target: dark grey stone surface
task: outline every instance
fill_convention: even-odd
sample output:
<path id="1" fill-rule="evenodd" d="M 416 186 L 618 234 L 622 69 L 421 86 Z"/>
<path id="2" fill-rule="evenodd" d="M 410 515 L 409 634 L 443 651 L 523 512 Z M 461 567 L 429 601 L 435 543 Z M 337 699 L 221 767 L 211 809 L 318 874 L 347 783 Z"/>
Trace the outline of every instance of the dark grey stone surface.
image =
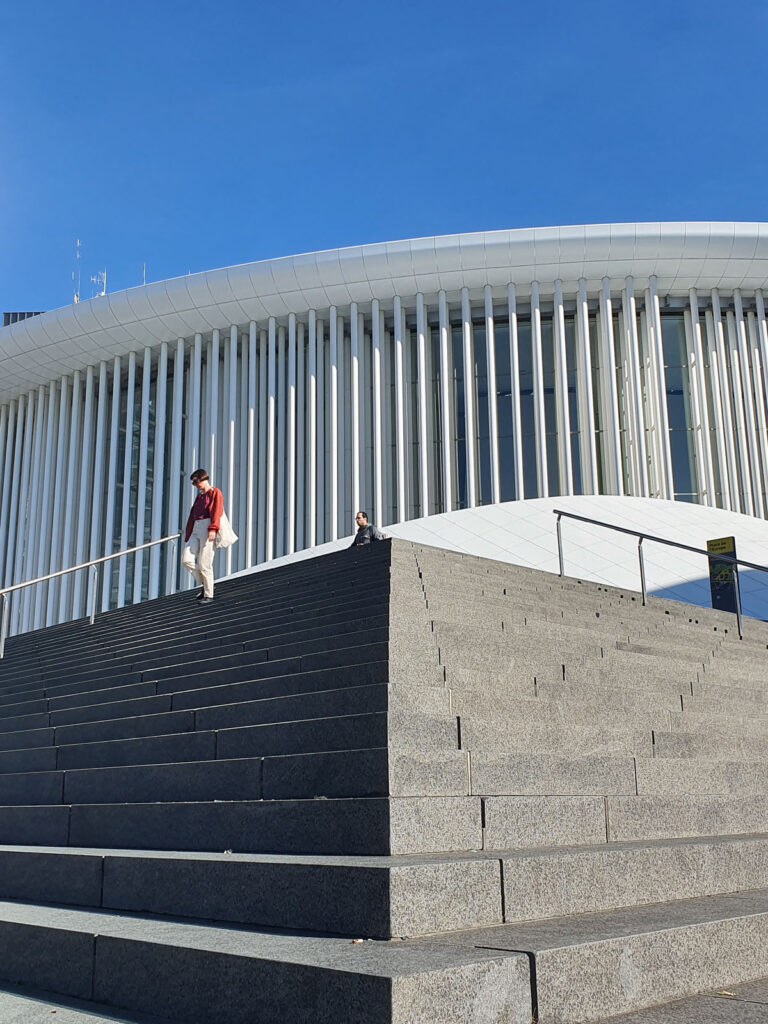
<path id="1" fill-rule="evenodd" d="M 75 725 L 57 727 L 55 731 L 56 744 L 67 744 L 95 742 L 117 739 L 128 739 L 140 736 L 150 736 L 191 731 L 195 728 L 194 714 L 190 710 L 164 713 L 100 721 Z M 53 742 L 53 730 L 50 730 L 51 735 L 47 742 Z"/>
<path id="2" fill-rule="evenodd" d="M 105 1005 L 64 996 L 43 996 L 37 990 L 16 986 L 0 988 L 0 1020 L 5 1024 L 51 1024 L 52 1019 L 57 1024 L 172 1024 L 171 1019 L 119 1010 Z"/>
<path id="3" fill-rule="evenodd" d="M 385 797 L 389 794 L 388 754 L 387 747 L 382 748 L 312 753 L 284 756 L 268 757 L 263 762 L 263 798 L 267 800 L 324 797 Z"/>
<path id="4" fill-rule="evenodd" d="M 82 998 L 91 997 L 93 974 L 93 939 L 90 934 L 57 928 L 29 925 L 0 919 L 0 947 L 3 951 L 0 960 L 0 976 L 5 981 L 30 985 L 50 991 Z"/>
<path id="5" fill-rule="evenodd" d="M 68 842 L 69 807 L 63 805 L 55 806 L 12 806 L 0 807 L 0 844 L 60 846 L 66 846 Z"/>
<path id="6" fill-rule="evenodd" d="M 20 772 L 53 771 L 57 766 L 56 748 L 52 747 L 40 747 L 17 750 L 0 751 L 0 772 Z"/>
<path id="7" fill-rule="evenodd" d="M 115 701 L 119 701 L 145 697 L 155 695 L 155 684 L 150 682 L 143 682 L 130 684 L 119 687 L 110 687 L 102 689 L 75 693 L 50 698 L 48 702 L 50 712 L 90 705 L 97 705 Z"/>
<path id="8" fill-rule="evenodd" d="M 368 799 L 152 804 L 75 805 L 71 810 L 70 845 L 83 847 L 143 849 L 230 850 L 263 852 L 384 854 L 389 852 L 389 809 L 387 799 Z M 3 839 L 4 812 L 0 808 L 0 842 L 22 842 L 26 840 Z"/>
<path id="9" fill-rule="evenodd" d="M 62 802 L 63 780 L 63 772 L 41 772 L 21 773 L 0 775 L 0 806 L 7 805 L 34 805 L 45 804 L 54 805 Z"/>
<path id="10" fill-rule="evenodd" d="M 111 719 L 124 719 L 128 717 L 151 715 L 171 710 L 170 696 L 161 695 L 89 705 L 70 709 L 51 712 L 49 723 L 55 727 L 90 722 L 99 722 Z"/>
<path id="11" fill-rule="evenodd" d="M 387 746 L 387 715 L 383 712 L 376 713 L 320 718 L 262 725 L 230 728 L 219 730 L 217 734 L 217 749 L 219 757 L 244 757 L 265 756 L 300 753 L 311 751 L 376 747 Z"/>
<path id="12" fill-rule="evenodd" d="M 174 801 L 261 800 L 261 762 L 258 758 L 110 768 L 87 769 L 67 771 L 64 778 L 64 801 L 69 804 L 144 803 L 151 801 Z"/>
<path id="13" fill-rule="evenodd" d="M 58 768 L 71 769 L 143 764 L 153 764 L 214 759 L 216 755 L 216 737 L 214 732 L 190 732 L 121 740 L 65 745 L 58 748 Z"/>
<path id="14" fill-rule="evenodd" d="M 216 729 L 271 722 L 283 722 L 311 718 L 325 718 L 340 715 L 386 711 L 388 702 L 387 687 L 381 685 L 369 686 L 356 686 L 277 698 L 271 698 L 199 709 L 196 713 L 197 729 Z"/>
<path id="15" fill-rule="evenodd" d="M 102 872 L 102 857 L 97 855 L 68 855 L 62 852 L 54 853 L 44 851 L 2 849 L 0 853 L 0 899 L 9 899 L 99 907 L 101 898 Z"/>

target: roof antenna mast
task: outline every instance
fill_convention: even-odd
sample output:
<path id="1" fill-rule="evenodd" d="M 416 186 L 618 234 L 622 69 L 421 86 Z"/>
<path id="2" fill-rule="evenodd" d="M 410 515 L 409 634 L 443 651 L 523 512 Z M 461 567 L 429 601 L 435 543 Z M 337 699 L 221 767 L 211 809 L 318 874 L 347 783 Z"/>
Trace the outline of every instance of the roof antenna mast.
<path id="1" fill-rule="evenodd" d="M 76 239 L 75 243 L 76 253 L 76 268 L 72 273 L 72 280 L 75 286 L 74 288 L 73 301 L 76 305 L 80 301 L 81 279 L 81 243 L 80 239 Z"/>

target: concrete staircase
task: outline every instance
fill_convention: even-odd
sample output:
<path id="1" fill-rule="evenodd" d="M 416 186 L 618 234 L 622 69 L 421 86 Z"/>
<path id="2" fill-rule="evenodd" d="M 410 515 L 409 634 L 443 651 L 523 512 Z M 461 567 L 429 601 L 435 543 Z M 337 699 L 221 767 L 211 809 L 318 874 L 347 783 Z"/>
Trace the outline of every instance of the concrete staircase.
<path id="1" fill-rule="evenodd" d="M 731 616 L 654 599 L 643 609 L 637 594 L 395 541 L 244 576 L 218 586 L 215 604 L 199 608 L 190 592 L 10 640 L 0 675 L 0 978 L 30 991 L 5 993 L 17 1005 L 41 992 L 57 994 L 72 1024 L 104 1019 L 236 1024 L 253 1021 L 498 1024 L 575 1024 L 633 1011 L 632 1024 L 659 1003 L 768 976 L 768 625 L 749 620 L 745 640 L 736 639 Z M 119 1016 L 102 1017 L 96 1007 L 120 1007 Z"/>

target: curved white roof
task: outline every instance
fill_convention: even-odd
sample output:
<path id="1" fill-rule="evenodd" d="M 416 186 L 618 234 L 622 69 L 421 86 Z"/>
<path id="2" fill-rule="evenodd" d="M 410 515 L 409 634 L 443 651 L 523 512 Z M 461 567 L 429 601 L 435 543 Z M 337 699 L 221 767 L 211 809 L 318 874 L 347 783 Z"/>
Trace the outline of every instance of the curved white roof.
<path id="1" fill-rule="evenodd" d="M 686 293 L 690 287 L 752 290 L 763 286 L 768 278 L 768 223 L 684 222 L 551 227 L 471 233 L 379 243 L 273 259 L 195 274 L 120 291 L 55 310 L 0 330 L 0 402 L 94 362 L 232 324 L 240 325 L 297 312 L 381 300 L 386 305 L 396 295 L 433 294 L 442 289 L 452 298 L 462 286 L 477 290 L 488 284 L 501 291 L 512 281 L 524 296 L 532 280 L 548 283 L 560 278 L 567 289 L 583 277 L 595 289 L 605 275 L 620 281 L 628 274 L 643 279 L 656 274 L 660 291 Z"/>

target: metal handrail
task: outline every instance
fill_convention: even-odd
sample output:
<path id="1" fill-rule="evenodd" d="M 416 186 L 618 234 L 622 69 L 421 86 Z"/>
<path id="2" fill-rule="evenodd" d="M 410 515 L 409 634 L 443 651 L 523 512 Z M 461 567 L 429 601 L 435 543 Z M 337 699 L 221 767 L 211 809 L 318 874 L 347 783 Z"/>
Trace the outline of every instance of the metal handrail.
<path id="1" fill-rule="evenodd" d="M 122 557 L 162 544 L 171 542 L 173 550 L 181 534 L 177 533 L 107 555 L 30 580 L 20 582 L 0 589 L 0 659 L 4 658 L 4 651 L 7 634 L 7 622 L 8 596 L 17 591 L 60 577 L 76 572 L 91 568 L 93 572 L 92 585 L 92 599 L 89 620 L 92 625 L 96 614 L 96 608 L 98 567 L 111 560 Z"/>
<path id="2" fill-rule="evenodd" d="M 558 517 L 556 522 L 559 566 L 559 576 L 564 577 L 564 561 L 560 518 L 565 517 L 625 534 L 638 538 L 638 554 L 643 606 L 647 605 L 647 591 L 643 547 L 643 540 L 677 548 L 712 558 L 715 554 L 707 550 L 635 530 L 554 508 L 553 513 Z M 739 558 L 717 553 L 717 560 L 743 566 L 768 574 L 768 566 L 761 565 Z M 739 638 L 743 639 L 741 599 L 738 574 L 735 574 L 736 613 Z"/>

